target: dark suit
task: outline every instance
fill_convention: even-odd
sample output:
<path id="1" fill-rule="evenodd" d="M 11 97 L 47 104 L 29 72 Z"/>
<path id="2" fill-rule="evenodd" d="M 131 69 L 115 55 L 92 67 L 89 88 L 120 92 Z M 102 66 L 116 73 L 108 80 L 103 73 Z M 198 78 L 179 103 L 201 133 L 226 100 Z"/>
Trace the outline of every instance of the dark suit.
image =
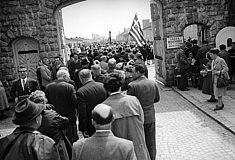
<path id="1" fill-rule="evenodd" d="M 137 97 L 137 98 L 140 102 L 144 112 L 144 123 L 145 137 L 146 143 L 150 156 L 152 160 L 155 160 L 156 154 L 156 148 L 155 129 L 155 114 L 154 103 L 159 101 L 160 100 L 160 96 L 158 87 L 157 83 L 153 81 L 148 79 L 144 76 L 140 76 L 140 77 L 130 83 L 129 83 L 128 87 L 127 94 L 132 95 Z"/>
<path id="2" fill-rule="evenodd" d="M 189 63 L 185 54 L 185 51 L 181 49 L 180 49 L 177 54 L 177 58 L 176 56 L 178 62 L 178 66 L 181 77 L 180 80 L 182 81 L 178 82 L 181 84 L 177 86 L 180 87 L 178 88 L 182 90 L 186 90 L 186 89 L 188 86 L 188 78 L 190 71 L 189 73 L 190 69 L 190 63 Z"/>
<path id="3" fill-rule="evenodd" d="M 39 86 L 37 82 L 37 81 L 31 78 L 27 77 L 27 79 L 26 83 L 24 87 L 24 90 L 22 85 L 21 83 L 21 79 L 19 79 L 15 81 L 13 81 L 13 84 L 10 92 L 12 97 L 15 98 L 19 98 L 19 102 L 23 97 L 30 95 L 30 93 L 31 93 L 37 90 L 38 88 L 39 90 Z"/>
<path id="4" fill-rule="evenodd" d="M 134 151 L 134 147 L 132 141 L 131 141 L 116 137 L 113 134 L 110 130 L 104 130 L 106 131 L 99 132 L 97 131 L 92 137 L 84 139 L 79 140 L 73 144 L 73 153 L 72 160 L 123 160 L 136 160 L 136 156 Z"/>
<path id="5" fill-rule="evenodd" d="M 96 82 L 94 80 L 87 82 L 85 85 L 78 89 L 76 94 L 77 94 L 78 103 L 80 111 L 79 112 L 79 129 L 82 131 L 87 131 L 88 135 L 91 136 L 95 131 L 95 129 L 92 124 L 91 119 L 91 113 L 94 108 L 97 104 L 99 104 L 104 101 L 107 97 L 107 93 L 105 89 L 104 88 L 102 83 Z M 85 110 L 85 114 L 84 112 Z"/>
<path id="6" fill-rule="evenodd" d="M 76 119 L 76 110 L 78 106 L 77 104 L 77 100 L 75 91 L 74 86 L 62 80 L 57 80 L 47 85 L 46 90 L 46 95 L 48 99 L 48 103 L 56 107 L 55 108 L 56 112 L 63 116 L 67 117 L 70 121 L 70 125 L 72 125 L 68 127 L 68 133 L 66 134 L 71 143 L 72 143 L 77 140 L 78 136 L 77 138 Z"/>

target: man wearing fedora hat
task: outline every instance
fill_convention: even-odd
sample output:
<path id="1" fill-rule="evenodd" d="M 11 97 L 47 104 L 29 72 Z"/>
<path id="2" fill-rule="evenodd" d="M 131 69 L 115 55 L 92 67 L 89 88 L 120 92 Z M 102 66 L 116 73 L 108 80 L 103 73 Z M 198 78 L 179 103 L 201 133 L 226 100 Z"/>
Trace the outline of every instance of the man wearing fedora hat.
<path id="1" fill-rule="evenodd" d="M 15 159 L 22 160 L 28 159 L 33 160 L 60 160 L 59 154 L 57 149 L 55 146 L 55 142 L 50 138 L 46 136 L 41 134 L 37 129 L 41 126 L 42 116 L 44 109 L 44 104 L 37 104 L 33 102 L 28 99 L 25 99 L 18 103 L 15 109 L 14 115 L 12 120 L 14 124 L 19 125 L 13 132 L 13 133 L 0 140 L 1 147 L 0 148 L 0 160 L 11 160 Z"/>

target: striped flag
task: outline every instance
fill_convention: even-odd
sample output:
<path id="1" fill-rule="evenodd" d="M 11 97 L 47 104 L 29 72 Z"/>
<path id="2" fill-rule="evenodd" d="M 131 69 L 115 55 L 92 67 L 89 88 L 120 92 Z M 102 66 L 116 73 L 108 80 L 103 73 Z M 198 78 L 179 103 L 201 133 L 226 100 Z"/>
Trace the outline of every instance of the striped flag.
<path id="1" fill-rule="evenodd" d="M 133 39 L 137 42 L 138 46 L 140 46 L 140 47 L 144 45 L 145 43 L 145 42 L 142 29 L 141 28 L 140 24 L 138 20 L 137 14 L 136 13 L 130 30 L 129 33 Z"/>

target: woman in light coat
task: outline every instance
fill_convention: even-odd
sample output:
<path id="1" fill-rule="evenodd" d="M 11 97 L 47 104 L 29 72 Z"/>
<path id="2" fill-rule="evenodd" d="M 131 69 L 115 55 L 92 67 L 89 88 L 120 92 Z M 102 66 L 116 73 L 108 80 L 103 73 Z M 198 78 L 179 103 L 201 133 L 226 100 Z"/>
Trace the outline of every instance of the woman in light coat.
<path id="1" fill-rule="evenodd" d="M 213 60 L 212 63 L 212 77 L 214 93 L 215 96 L 218 97 L 218 103 L 214 109 L 214 111 L 220 110 L 224 108 L 224 105 L 222 100 L 222 96 L 225 96 L 226 94 L 227 87 L 218 88 L 217 85 L 217 81 L 220 74 L 225 76 L 228 80 L 229 79 L 228 70 L 229 70 L 227 65 L 224 59 L 218 56 L 219 50 L 213 49 L 212 48 L 209 52 L 210 55 Z"/>

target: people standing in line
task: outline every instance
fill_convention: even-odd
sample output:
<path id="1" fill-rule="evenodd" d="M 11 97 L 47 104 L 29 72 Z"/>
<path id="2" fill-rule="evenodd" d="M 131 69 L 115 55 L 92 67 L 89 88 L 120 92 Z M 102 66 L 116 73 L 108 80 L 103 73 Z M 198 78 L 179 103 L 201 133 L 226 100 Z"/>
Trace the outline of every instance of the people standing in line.
<path id="1" fill-rule="evenodd" d="M 56 76 L 57 73 L 61 66 L 62 67 L 66 67 L 62 62 L 61 57 L 60 56 L 56 56 L 55 58 L 54 56 L 54 62 L 51 67 L 52 75 L 52 80 L 56 80 L 57 77 Z"/>
<path id="2" fill-rule="evenodd" d="M 229 79 L 228 70 L 229 70 L 227 65 L 224 59 L 219 57 L 218 55 L 219 51 L 215 49 L 211 49 L 209 52 L 210 55 L 213 60 L 212 63 L 212 76 L 213 84 L 214 94 L 217 98 L 218 96 L 218 103 L 214 109 L 215 111 L 220 110 L 224 108 L 224 105 L 222 100 L 222 96 L 225 96 L 226 94 L 227 87 L 218 88 L 217 86 L 217 82 L 218 78 L 220 75 L 224 75 L 227 79 Z"/>
<path id="3" fill-rule="evenodd" d="M 138 160 L 150 160 L 150 158 L 148 150 L 146 145 L 144 129 L 144 115 L 143 110 L 139 101 L 135 96 L 128 95 L 121 93 L 122 80 L 119 74 L 111 73 L 107 78 L 107 79 L 104 84 L 104 87 L 109 94 L 109 97 L 103 102 L 102 103 L 107 105 L 111 107 L 114 113 L 114 121 L 112 125 L 111 129 L 115 136 L 129 140 L 133 141 L 135 153 Z"/>
<path id="4" fill-rule="evenodd" d="M 0 145 L 1 143 L 0 152 L 0 159 L 3 160 L 56 160 L 60 160 L 60 156 L 55 144 L 54 140 L 46 136 L 41 134 L 38 129 L 41 125 L 42 120 L 42 116 L 44 109 L 44 104 L 37 104 L 33 102 L 28 99 L 25 99 L 18 103 L 15 109 L 14 115 L 12 120 L 14 124 L 19 125 L 12 133 L 4 138 L 0 139 Z"/>
<path id="5" fill-rule="evenodd" d="M 53 105 L 55 107 L 55 111 L 61 115 L 66 117 L 68 118 L 70 123 L 68 127 L 68 131 L 66 134 L 71 144 L 77 140 L 78 139 L 76 122 L 77 118 L 76 117 L 76 113 L 78 109 L 76 93 L 73 85 L 72 85 L 68 83 L 70 79 L 69 73 L 68 71 L 63 69 L 58 71 L 56 77 L 57 75 L 57 80 L 54 81 L 47 85 L 45 92 L 48 100 L 48 103 Z"/>
<path id="6" fill-rule="evenodd" d="M 136 160 L 136 156 L 134 150 L 133 142 L 131 142 L 131 141 L 114 136 L 111 130 L 111 125 L 114 119 L 112 108 L 104 104 L 98 104 L 92 111 L 92 124 L 93 124 L 95 128 L 95 132 L 91 137 L 79 140 L 73 144 L 73 153 L 72 160 L 112 160 L 110 159 L 119 160 Z"/>
<path id="7" fill-rule="evenodd" d="M 12 87 L 10 91 L 11 96 L 15 99 L 15 103 L 17 103 L 22 100 L 28 97 L 29 94 L 30 96 L 30 93 L 35 91 L 40 88 L 37 81 L 31 78 L 27 77 L 27 71 L 26 67 L 21 65 L 20 67 L 19 65 L 18 71 L 19 75 L 19 79 L 13 81 Z"/>
<path id="8" fill-rule="evenodd" d="M 105 71 L 105 73 L 108 69 L 107 56 L 104 55 L 100 57 L 100 61 L 101 59 L 100 63 L 101 69 Z"/>
<path id="9" fill-rule="evenodd" d="M 211 49 L 211 47 L 208 42 L 209 41 L 204 41 L 206 40 L 202 41 L 202 46 L 198 51 L 197 56 L 196 54 L 196 59 L 199 63 L 199 69 L 202 70 L 204 69 L 204 65 L 206 65 L 208 61 L 206 57 L 207 52 Z M 199 77 L 199 84 L 198 89 L 202 89 L 203 79 L 203 78 L 200 74 Z"/>
<path id="10" fill-rule="evenodd" d="M 52 82 L 52 73 L 50 69 L 49 68 L 49 59 L 46 57 L 44 57 L 43 60 L 43 65 L 42 65 L 38 68 L 40 68 L 41 81 L 42 83 L 41 90 L 44 91 L 45 91 L 47 85 Z"/>
<path id="11" fill-rule="evenodd" d="M 76 93 L 79 107 L 80 110 L 79 115 L 79 130 L 82 131 L 85 137 L 90 136 L 91 136 L 95 133 L 95 129 L 93 125 L 92 126 L 91 113 L 92 111 L 96 105 L 104 101 L 107 97 L 107 93 L 103 86 L 103 84 L 99 82 L 95 82 L 92 78 L 91 71 L 88 69 L 82 69 L 79 73 L 79 78 L 83 86 L 78 89 Z"/>
<path id="12" fill-rule="evenodd" d="M 229 65 L 231 65 L 229 53 L 226 51 L 226 45 L 222 44 L 219 46 L 220 50 L 218 54 L 218 56 L 224 59 L 229 68 L 231 68 L 231 66 Z"/>
<path id="13" fill-rule="evenodd" d="M 93 65 L 91 67 L 92 78 L 94 81 L 104 83 L 106 75 L 105 77 L 105 75 L 101 73 L 101 66 L 97 64 Z"/>
<path id="14" fill-rule="evenodd" d="M 82 84 L 79 78 L 79 72 L 83 69 L 89 69 L 90 65 L 90 62 L 87 57 L 82 57 L 81 60 L 81 68 L 75 70 L 74 76 L 75 88 L 76 90 L 80 88 L 81 86 L 82 88 Z"/>
<path id="15" fill-rule="evenodd" d="M 207 56 L 208 61 L 206 65 L 204 65 L 204 70 L 201 70 L 200 72 L 203 78 L 202 93 L 205 94 L 212 96 L 206 101 L 210 102 L 217 102 L 217 99 L 215 98 L 213 86 L 212 75 L 212 68 L 211 70 L 212 58 L 210 56 L 209 52 L 208 51 Z"/>
<path id="16" fill-rule="evenodd" d="M 148 70 L 146 65 L 145 64 L 145 63 L 142 53 L 138 52 L 135 54 L 134 60 L 136 65 L 137 64 L 142 64 L 144 67 L 145 71 L 145 75 L 148 79 Z"/>
<path id="17" fill-rule="evenodd" d="M 153 160 L 155 160 L 156 154 L 156 141 L 155 120 L 155 114 L 154 103 L 159 102 L 160 100 L 160 95 L 158 85 L 157 83 L 153 81 L 146 78 L 144 66 L 141 64 L 135 64 L 134 68 L 134 72 L 135 80 L 128 84 L 127 94 L 130 95 L 136 96 L 137 98 L 140 102 L 144 112 L 144 127 L 146 144 L 151 158 Z"/>
<path id="18" fill-rule="evenodd" d="M 40 90 L 36 90 L 36 91 L 31 93 L 28 98 L 28 99 L 37 104 L 43 104 L 45 107 L 42 116 L 42 120 L 41 125 L 38 129 L 39 132 L 53 139 L 60 155 L 61 160 L 67 160 L 71 159 L 72 153 L 72 145 L 64 134 L 66 131 L 69 124 L 69 119 L 60 115 L 54 110 L 56 108 L 52 105 L 47 103 L 48 101 L 44 92 Z"/>
<path id="19" fill-rule="evenodd" d="M 178 63 L 178 67 L 180 75 L 181 76 L 178 83 L 178 88 L 183 91 L 185 91 L 190 90 L 186 87 L 188 87 L 188 78 L 190 74 L 190 64 L 185 54 L 184 45 L 182 46 L 181 47 L 177 53 L 176 58 Z"/>
<path id="20" fill-rule="evenodd" d="M 5 110 L 10 109 L 10 108 L 6 94 L 5 89 L 0 79 L 0 120 L 2 120 L 8 117 L 5 113 L 4 115 Z"/>
<path id="21" fill-rule="evenodd" d="M 193 40 L 192 41 L 192 45 L 193 45 L 190 49 L 190 50 L 192 54 L 192 70 L 191 74 L 192 84 L 194 88 L 197 88 L 198 86 L 198 81 L 200 73 L 199 63 L 200 62 L 196 60 L 196 56 L 200 47 L 197 44 L 197 40 L 195 39 Z"/>
<path id="22" fill-rule="evenodd" d="M 200 48 L 197 44 L 197 40 L 195 39 L 193 40 L 192 41 L 192 45 L 193 45 L 190 49 L 191 53 L 192 51 L 193 57 L 194 58 L 196 58 L 196 56 L 198 52 L 198 51 Z"/>
<path id="23" fill-rule="evenodd" d="M 80 69 L 82 67 L 79 57 L 77 53 L 74 53 L 73 56 L 73 60 L 68 66 L 69 72 L 72 80 L 74 80 L 74 76 L 75 70 Z"/>

